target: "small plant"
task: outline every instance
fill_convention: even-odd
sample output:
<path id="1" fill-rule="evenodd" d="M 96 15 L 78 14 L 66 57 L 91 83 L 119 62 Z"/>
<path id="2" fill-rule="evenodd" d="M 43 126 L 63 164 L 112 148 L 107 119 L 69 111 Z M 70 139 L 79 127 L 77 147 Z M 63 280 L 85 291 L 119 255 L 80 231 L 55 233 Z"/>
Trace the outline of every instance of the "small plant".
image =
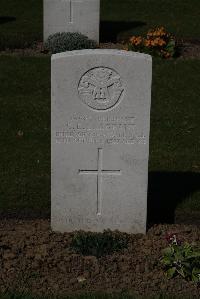
<path id="1" fill-rule="evenodd" d="M 149 54 L 153 56 L 158 56 L 164 58 L 170 58 L 174 56 L 176 51 L 176 45 L 174 37 L 163 28 L 165 27 L 162 27 L 158 28 L 152 29 L 148 31 L 146 36 L 145 37 L 139 36 L 132 36 L 129 40 L 124 49 L 130 51 L 134 51 L 143 52 Z"/>
<path id="2" fill-rule="evenodd" d="M 84 49 L 92 49 L 97 47 L 97 43 L 94 41 L 89 39 L 85 36 L 79 33 L 63 32 L 59 33 L 57 33 L 49 36 L 47 40 L 44 45 L 44 48 L 49 51 L 53 54 L 68 51 Z"/>
<path id="3" fill-rule="evenodd" d="M 104 232 L 102 233 L 87 232 L 79 231 L 74 234 L 72 241 L 71 246 L 76 252 L 77 253 L 85 255 L 93 255 L 99 258 L 99 257 L 104 255 L 111 254 L 116 251 L 118 251 L 124 248 L 127 248 L 128 244 L 128 235 L 117 231 L 113 232 L 109 230 L 104 230 Z"/>
<path id="4" fill-rule="evenodd" d="M 187 242 L 183 243 L 179 240 L 177 238 L 175 234 L 172 234 L 167 236 L 167 241 L 169 242 L 169 246 L 163 250 L 163 257 L 161 258 L 161 262 L 164 266 L 166 273 L 166 274 L 169 279 L 172 278 L 177 275 L 180 275 L 187 280 L 191 280 L 194 282 L 200 283 L 200 250 L 195 248 Z"/>

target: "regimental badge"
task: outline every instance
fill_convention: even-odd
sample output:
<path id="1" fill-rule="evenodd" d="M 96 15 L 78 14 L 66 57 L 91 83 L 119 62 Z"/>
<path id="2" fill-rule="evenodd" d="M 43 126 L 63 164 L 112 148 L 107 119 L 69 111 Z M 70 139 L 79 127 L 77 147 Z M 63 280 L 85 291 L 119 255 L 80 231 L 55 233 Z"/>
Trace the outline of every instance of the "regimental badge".
<path id="1" fill-rule="evenodd" d="M 88 106 L 96 110 L 106 110 L 115 106 L 119 101 L 122 97 L 124 89 L 121 80 L 120 76 L 117 72 L 112 69 L 105 67 L 97 67 L 92 69 L 91 69 L 84 74 L 80 79 L 78 89 L 79 95 L 82 101 Z"/>

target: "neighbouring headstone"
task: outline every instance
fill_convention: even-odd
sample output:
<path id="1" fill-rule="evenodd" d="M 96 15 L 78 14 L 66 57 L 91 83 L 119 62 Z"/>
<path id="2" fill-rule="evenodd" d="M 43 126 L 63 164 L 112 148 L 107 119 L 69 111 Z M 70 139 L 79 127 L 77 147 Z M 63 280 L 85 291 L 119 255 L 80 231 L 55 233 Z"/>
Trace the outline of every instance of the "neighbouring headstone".
<path id="1" fill-rule="evenodd" d="M 44 40 L 46 40 L 49 35 L 59 32 L 77 32 L 81 33 L 98 42 L 99 42 L 99 33 L 100 11 L 100 0 L 44 0 Z"/>
<path id="2" fill-rule="evenodd" d="M 58 54 L 52 56 L 52 175 L 51 192 L 52 199 L 51 216 L 52 230 L 66 232 L 77 230 L 94 231 L 100 232 L 105 229 L 118 230 L 130 233 L 146 233 L 148 167 L 151 91 L 152 67 L 151 56 L 132 52 L 113 50 L 102 50 L 98 49 L 67 52 Z"/>

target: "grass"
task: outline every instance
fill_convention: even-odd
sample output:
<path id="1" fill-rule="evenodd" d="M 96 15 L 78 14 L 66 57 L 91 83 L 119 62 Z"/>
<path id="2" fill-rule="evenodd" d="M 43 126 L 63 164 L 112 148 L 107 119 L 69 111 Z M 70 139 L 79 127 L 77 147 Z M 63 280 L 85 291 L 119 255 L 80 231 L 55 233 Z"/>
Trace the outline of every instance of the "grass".
<path id="1" fill-rule="evenodd" d="M 43 35 L 42 31 L 43 25 L 43 0 L 19 0 L 21 1 L 13 0 L 1 0 L 0 30 L 0 48 L 3 49 L 7 47 L 10 48 L 23 48 L 32 45 L 35 41 L 42 40 Z"/>
<path id="2" fill-rule="evenodd" d="M 151 149 L 150 170 L 186 171 L 199 171 L 199 147 L 200 143 L 199 136 L 199 124 L 200 124 L 198 115 L 200 111 L 198 96 L 200 93 L 200 87 L 198 83 L 200 78 L 198 71 L 200 64 L 200 60 L 180 60 L 162 61 L 158 62 L 154 61 L 152 94 L 151 121 Z"/>
<path id="3" fill-rule="evenodd" d="M 152 171 L 168 172 L 170 174 L 165 178 L 169 185 L 167 186 L 166 182 L 161 186 L 164 192 L 163 197 L 168 195 L 168 205 L 170 200 L 174 200 L 170 189 L 174 189 L 176 193 L 183 197 L 184 189 L 187 194 L 183 200 L 177 199 L 177 207 L 186 210 L 200 210 L 200 174 L 199 153 L 200 143 L 199 132 L 200 120 L 198 116 L 200 112 L 198 96 L 200 92 L 198 69 L 200 65 L 200 61 L 191 60 L 183 61 L 172 60 L 171 62 L 165 61 L 154 64 L 152 97 L 151 118 L 150 160 L 149 169 Z"/>
<path id="4" fill-rule="evenodd" d="M 179 37 L 195 38 L 200 36 L 200 28 L 198 12 L 200 8 L 200 4 L 199 0 L 190 0 L 192 1 L 184 0 L 136 0 L 102 0 L 101 11 L 101 20 L 110 23 L 110 28 L 117 27 L 122 31 L 123 22 L 127 22 L 124 26 L 125 31 L 129 30 L 129 34 L 139 34 L 144 32 L 151 27 L 163 25 L 171 32 Z M 119 26 L 116 26 L 118 22 Z M 130 25 L 127 24 L 129 21 Z"/>
<path id="5" fill-rule="evenodd" d="M 24 212 L 28 211 L 35 212 L 50 213 L 50 57 L 42 57 L 0 56 L 0 69 L 3 70 L 0 74 L 1 87 L 0 92 L 0 154 L 1 158 L 0 179 L 0 208 L 1 212 L 16 211 Z M 199 150 L 200 143 L 199 136 L 199 119 L 200 111 L 198 94 L 200 94 L 200 75 L 199 71 L 200 65 L 200 60 L 174 60 L 168 61 L 154 60 L 153 67 L 153 80 L 151 122 L 150 155 L 149 167 L 150 175 L 149 186 L 150 198 L 155 198 L 161 206 L 168 205 L 172 200 L 172 208 L 193 211 L 200 210 L 200 196 L 199 183 L 200 179 Z"/>
<path id="6" fill-rule="evenodd" d="M 171 32 L 180 37 L 184 37 L 195 38 L 200 36 L 200 25 L 199 20 L 200 0 L 175 0 L 122 0 L 101 0 L 101 28 L 103 39 L 108 40 L 114 40 L 118 37 L 123 37 L 129 34 L 139 34 L 145 31 L 151 27 L 162 25 L 166 27 Z M 0 49 L 11 48 L 23 48 L 32 44 L 36 41 L 41 41 L 43 37 L 43 0 L 1 0 L 0 31 Z"/>
<path id="7" fill-rule="evenodd" d="M 1 87 L 0 96 L 1 108 L 0 117 L 1 121 L 0 138 L 1 147 L 0 152 L 2 156 L 1 165 L 0 209 L 7 208 L 26 209 L 26 208 L 39 210 L 46 209 L 49 204 L 50 192 L 50 63 L 49 58 L 31 58 L 9 57 L 0 57 L 0 63 L 2 72 L 0 74 Z"/>

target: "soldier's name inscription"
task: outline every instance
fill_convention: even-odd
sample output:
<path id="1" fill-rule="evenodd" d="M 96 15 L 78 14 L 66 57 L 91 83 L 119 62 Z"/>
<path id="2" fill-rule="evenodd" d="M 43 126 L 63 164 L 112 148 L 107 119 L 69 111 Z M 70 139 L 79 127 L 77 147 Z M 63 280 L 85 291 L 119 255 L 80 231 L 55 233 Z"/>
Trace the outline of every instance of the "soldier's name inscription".
<path id="1" fill-rule="evenodd" d="M 118 144 L 122 143 L 131 144 L 146 144 L 146 138 L 142 132 L 137 130 L 137 121 L 134 115 L 115 116 L 117 115 L 105 116 L 95 116 L 77 115 L 73 115 L 67 119 L 63 129 L 59 131 L 56 131 L 56 143 L 87 143 Z"/>

